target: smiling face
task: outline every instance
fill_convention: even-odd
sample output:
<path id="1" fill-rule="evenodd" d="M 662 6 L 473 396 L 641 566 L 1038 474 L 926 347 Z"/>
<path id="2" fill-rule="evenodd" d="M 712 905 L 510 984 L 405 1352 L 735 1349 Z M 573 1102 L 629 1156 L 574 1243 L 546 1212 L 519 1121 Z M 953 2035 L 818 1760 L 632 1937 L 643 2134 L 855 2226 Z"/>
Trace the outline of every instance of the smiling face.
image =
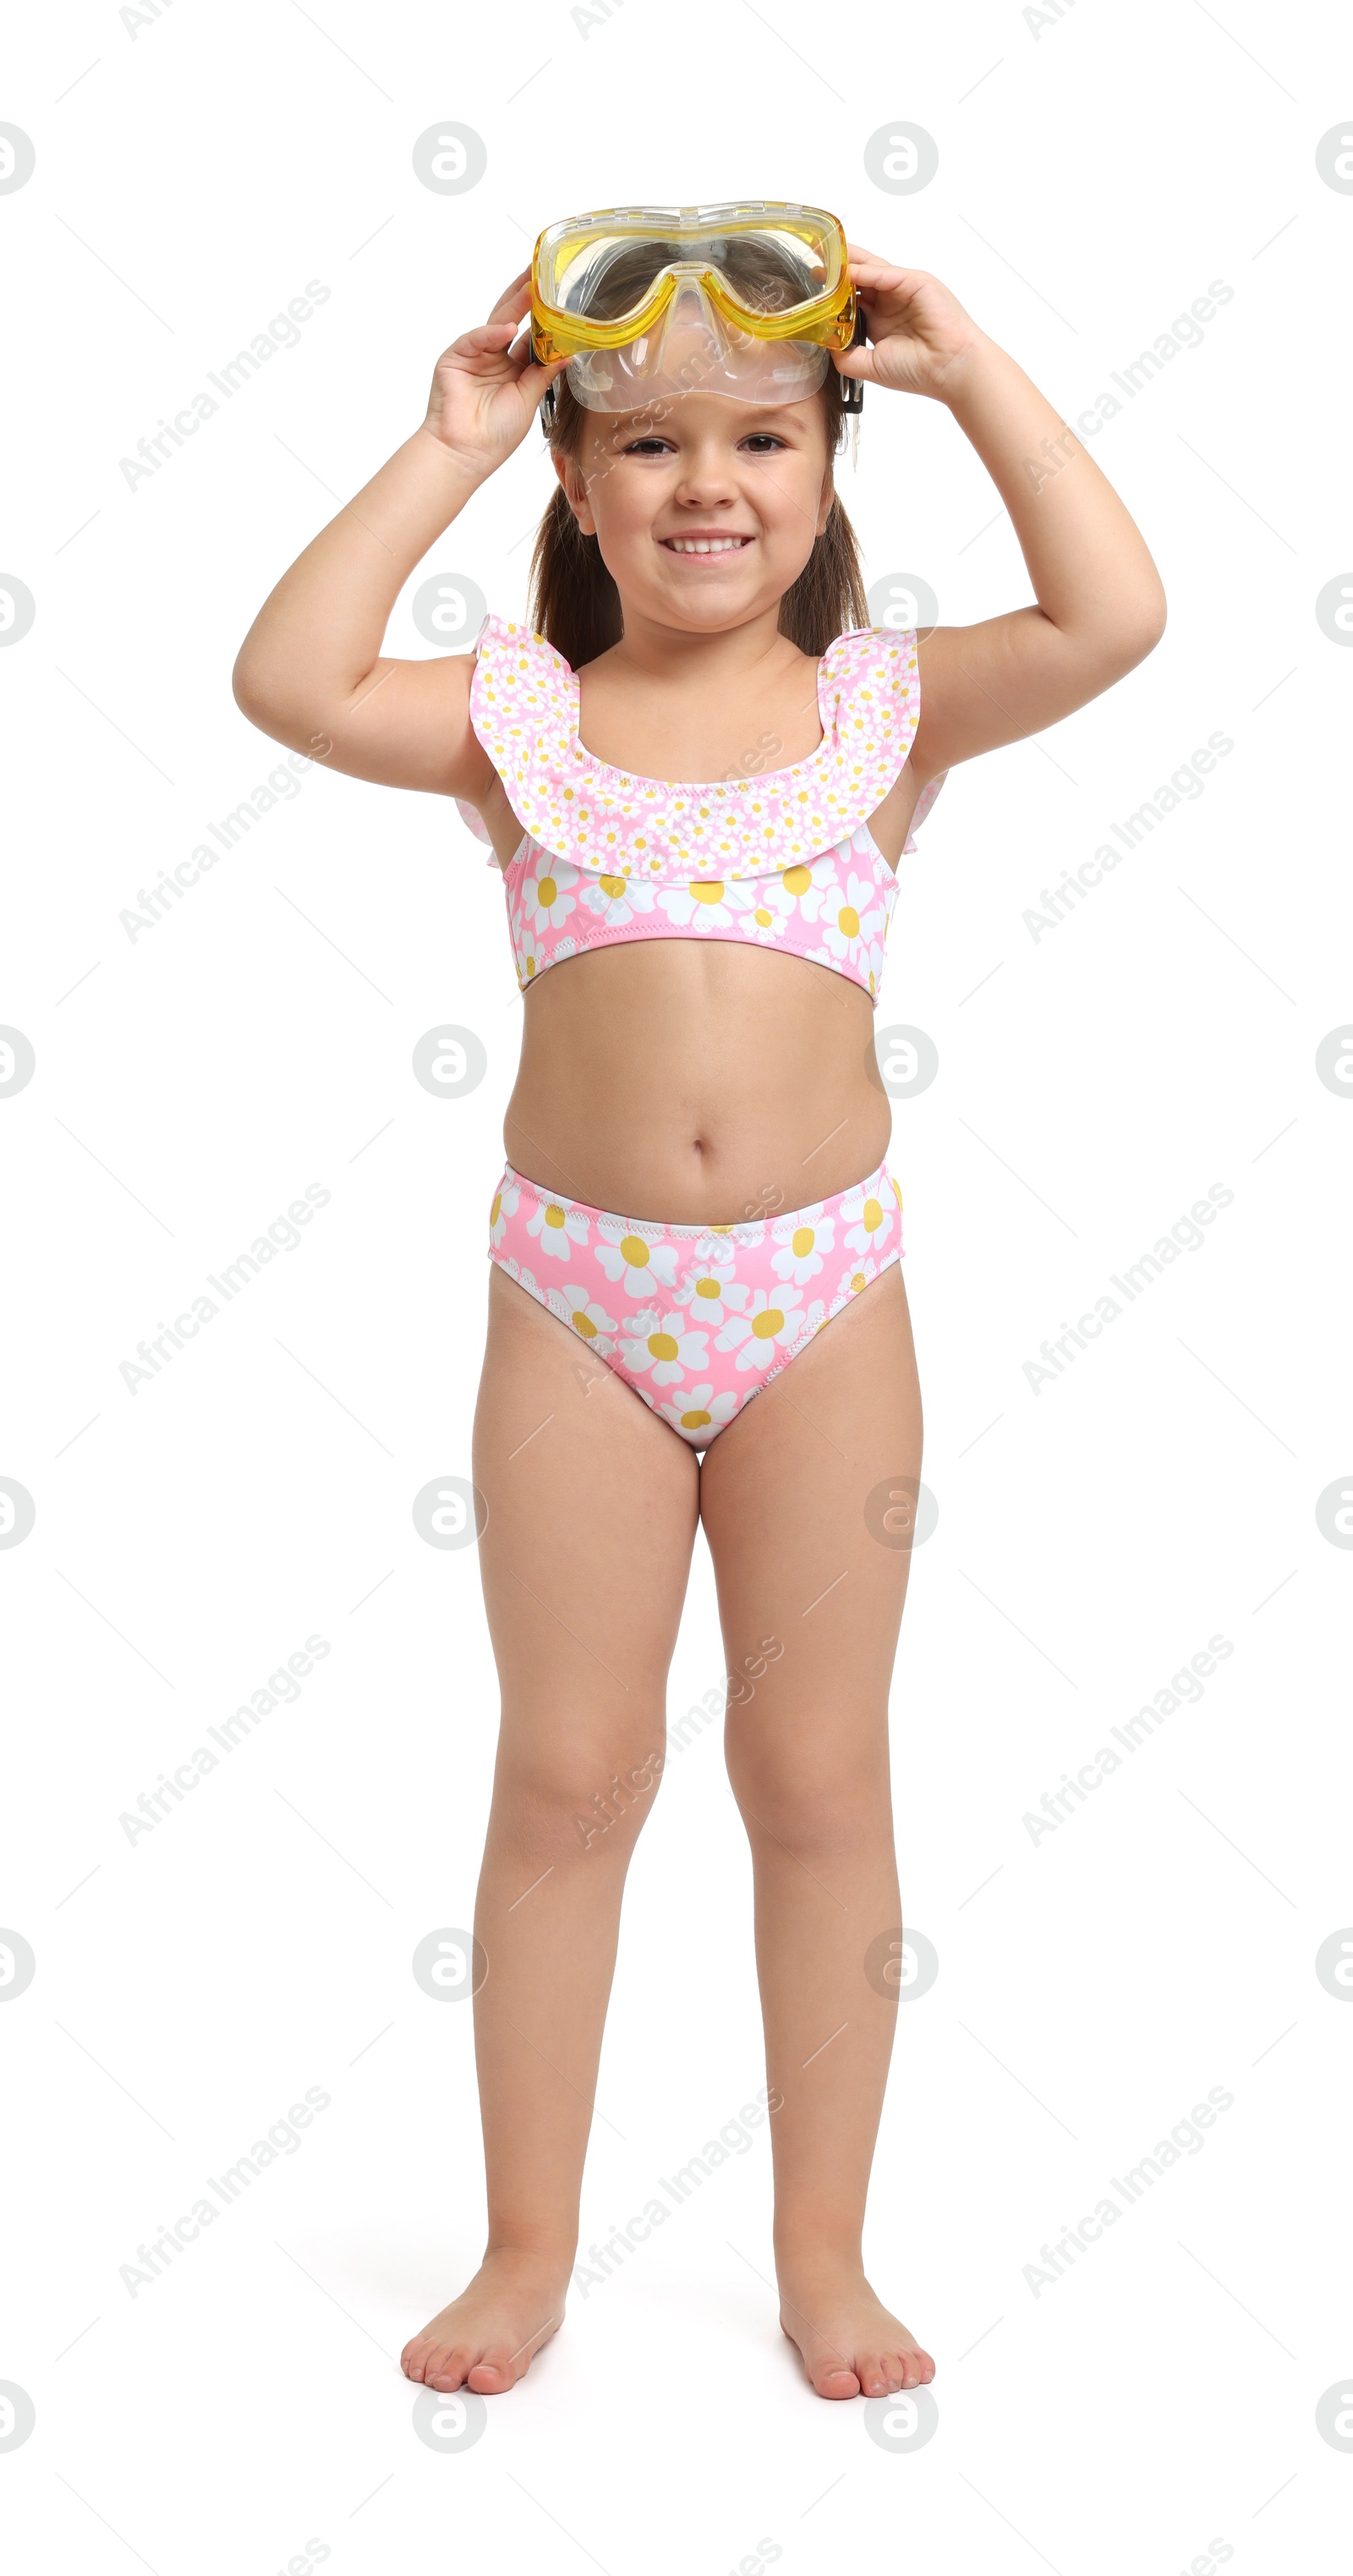
<path id="1" fill-rule="evenodd" d="M 583 413 L 579 459 L 555 453 L 555 466 L 584 534 L 593 534 L 630 618 L 709 633 L 738 626 L 776 606 L 801 573 L 824 526 L 833 497 L 823 398 L 758 407 L 721 395 L 693 391 L 643 414 Z"/>

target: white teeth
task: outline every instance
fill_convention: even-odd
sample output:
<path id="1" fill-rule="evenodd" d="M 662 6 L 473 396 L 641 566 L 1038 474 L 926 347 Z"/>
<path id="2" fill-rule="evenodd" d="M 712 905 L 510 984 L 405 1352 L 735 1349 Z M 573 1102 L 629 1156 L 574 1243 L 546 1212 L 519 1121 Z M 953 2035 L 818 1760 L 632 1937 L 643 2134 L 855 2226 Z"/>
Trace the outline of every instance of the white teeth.
<path id="1" fill-rule="evenodd" d="M 685 552 L 706 553 L 739 549 L 749 540 L 739 537 L 715 539 L 678 539 L 665 541 L 672 550 Z"/>

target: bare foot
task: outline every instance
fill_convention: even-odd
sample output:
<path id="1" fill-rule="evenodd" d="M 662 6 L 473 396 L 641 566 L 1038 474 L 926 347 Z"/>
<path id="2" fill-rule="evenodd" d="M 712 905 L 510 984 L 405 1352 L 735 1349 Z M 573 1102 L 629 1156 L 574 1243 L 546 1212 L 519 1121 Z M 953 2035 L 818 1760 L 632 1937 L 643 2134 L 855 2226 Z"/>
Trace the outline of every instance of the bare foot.
<path id="1" fill-rule="evenodd" d="M 878 2396 L 928 2383 L 934 2377 L 935 2363 L 900 2322 L 885 2309 L 858 2267 L 828 2262 L 819 2256 L 803 2262 L 779 2262 L 782 2328 L 798 2348 L 815 2393 L 829 2399 Z"/>
<path id="2" fill-rule="evenodd" d="M 400 2367 L 410 2379 L 440 2390 L 454 2390 L 464 2385 L 484 2395 L 506 2392 L 523 2376 L 532 2358 L 562 2321 L 570 2266 L 538 2252 L 507 2249 L 488 2254 L 469 2286 L 405 2346 Z"/>

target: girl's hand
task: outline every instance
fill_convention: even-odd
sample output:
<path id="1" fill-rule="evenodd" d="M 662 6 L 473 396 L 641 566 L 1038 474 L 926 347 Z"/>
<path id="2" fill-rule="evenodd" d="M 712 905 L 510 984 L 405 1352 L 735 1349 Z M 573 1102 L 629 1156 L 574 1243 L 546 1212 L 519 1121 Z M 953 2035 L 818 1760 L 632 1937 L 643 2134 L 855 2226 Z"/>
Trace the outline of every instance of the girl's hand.
<path id="1" fill-rule="evenodd" d="M 847 244 L 850 274 L 866 318 L 870 344 L 833 354 L 838 373 L 892 389 L 948 400 L 953 384 L 962 373 L 965 357 L 985 336 L 943 283 L 927 273 L 892 266 L 862 248 Z"/>
<path id="2" fill-rule="evenodd" d="M 476 474 L 490 474 L 522 442 L 547 388 L 568 363 L 564 358 L 545 368 L 531 362 L 529 332 L 517 339 L 517 327 L 530 310 L 530 266 L 517 276 L 499 298 L 486 324 L 466 331 L 443 353 L 435 368 L 424 428 Z"/>

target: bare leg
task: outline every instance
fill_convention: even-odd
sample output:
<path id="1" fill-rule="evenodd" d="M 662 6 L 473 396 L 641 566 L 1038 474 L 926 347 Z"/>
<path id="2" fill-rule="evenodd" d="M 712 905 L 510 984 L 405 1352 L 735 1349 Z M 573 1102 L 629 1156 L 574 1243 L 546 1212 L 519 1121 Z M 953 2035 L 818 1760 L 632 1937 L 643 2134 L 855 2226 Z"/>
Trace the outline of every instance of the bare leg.
<path id="1" fill-rule="evenodd" d="M 880 1530 L 890 1484 L 919 1476 L 923 1419 L 901 1269 L 894 1267 L 861 1293 L 715 1441 L 703 1466 L 701 1511 L 714 1559 L 729 1670 L 770 1637 L 783 1646 L 743 1708 L 730 1707 L 726 1733 L 728 1770 L 752 1846 L 758 1964 L 772 2101 L 776 2249 L 782 2321 L 822 2396 L 876 2395 L 931 2379 L 935 2364 L 877 2298 L 863 2275 L 861 2229 L 897 2011 L 865 1973 L 869 1946 L 901 1925 L 888 1763 L 888 1693 L 911 1555 L 871 1532 L 865 1504 Z"/>
<path id="2" fill-rule="evenodd" d="M 488 2241 L 483 2265 L 467 2289 L 405 2348 L 401 2365 L 413 2380 L 495 2394 L 513 2385 L 560 2319 L 576 2247 L 580 2188 L 628 1861 L 659 1777 L 665 1737 L 665 1685 L 687 1581 L 699 1504 L 696 1455 L 556 1319 L 495 1267 L 491 1275 L 489 1338 L 475 1427 L 474 1477 L 490 1508 L 480 1547 L 482 1580 L 503 1698 L 499 1753 L 474 1926 L 489 1963 L 474 2009 L 488 2192 Z"/>

